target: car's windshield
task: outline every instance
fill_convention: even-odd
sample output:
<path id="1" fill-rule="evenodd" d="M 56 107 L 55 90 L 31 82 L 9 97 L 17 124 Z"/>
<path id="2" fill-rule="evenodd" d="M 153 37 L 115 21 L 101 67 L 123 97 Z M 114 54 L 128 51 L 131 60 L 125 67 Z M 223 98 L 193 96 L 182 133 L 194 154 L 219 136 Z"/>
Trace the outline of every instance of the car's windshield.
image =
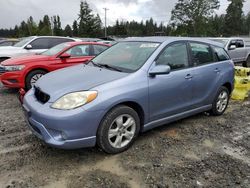
<path id="1" fill-rule="evenodd" d="M 226 45 L 227 44 L 229 40 L 227 39 L 210 39 L 216 42 L 218 42 L 224 45 L 225 47 Z"/>
<path id="2" fill-rule="evenodd" d="M 139 69 L 156 49 L 160 44 L 161 43 L 147 42 L 121 42 L 111 47 L 92 60 L 94 64 L 106 65 L 117 68 L 118 69 L 125 72 L 134 72 Z"/>
<path id="3" fill-rule="evenodd" d="M 70 46 L 70 45 L 66 43 L 62 43 L 60 44 L 55 46 L 40 54 L 43 54 L 41 55 L 53 56 L 57 54 L 63 50 L 64 49 Z"/>
<path id="4" fill-rule="evenodd" d="M 35 37 L 24 37 L 26 38 L 22 38 L 21 41 L 15 44 L 14 47 L 22 47 L 27 43 L 33 39 Z"/>

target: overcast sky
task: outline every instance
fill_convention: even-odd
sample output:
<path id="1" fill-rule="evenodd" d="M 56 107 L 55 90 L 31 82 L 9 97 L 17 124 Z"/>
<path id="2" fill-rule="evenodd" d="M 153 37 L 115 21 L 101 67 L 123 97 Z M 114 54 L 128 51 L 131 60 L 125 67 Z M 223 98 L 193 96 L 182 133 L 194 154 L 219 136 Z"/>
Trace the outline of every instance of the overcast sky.
<path id="1" fill-rule="evenodd" d="M 81 0 L 0 0 L 0 28 L 8 28 L 13 27 L 18 24 L 23 20 L 27 20 L 28 17 L 31 16 L 37 21 L 43 17 L 46 13 L 50 16 L 58 14 L 61 18 L 63 28 L 67 24 L 71 25 L 74 19 L 77 19 L 77 15 L 79 11 L 79 5 Z M 104 12 L 103 8 L 106 7 L 109 9 L 107 13 L 108 17 L 108 25 L 113 25 L 116 19 L 127 21 L 135 20 L 138 21 L 149 19 L 152 16 L 158 23 L 163 22 L 167 24 L 170 18 L 172 10 L 177 0 L 90 0 L 86 2 L 88 2 L 95 13 L 99 13 L 101 18 L 104 24 Z M 219 14 L 224 13 L 228 5 L 228 0 L 221 0 L 221 6 L 218 12 Z M 244 12 L 246 13 L 250 11 L 250 1 L 248 0 L 244 5 Z"/>

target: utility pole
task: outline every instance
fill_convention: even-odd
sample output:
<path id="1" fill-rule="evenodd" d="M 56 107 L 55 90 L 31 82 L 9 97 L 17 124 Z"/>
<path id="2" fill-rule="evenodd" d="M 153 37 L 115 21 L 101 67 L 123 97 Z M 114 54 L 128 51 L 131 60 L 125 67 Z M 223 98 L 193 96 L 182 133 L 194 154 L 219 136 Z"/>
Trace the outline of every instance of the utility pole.
<path id="1" fill-rule="evenodd" d="M 107 11 L 110 9 L 106 8 L 102 8 L 105 10 L 105 39 L 107 36 Z"/>

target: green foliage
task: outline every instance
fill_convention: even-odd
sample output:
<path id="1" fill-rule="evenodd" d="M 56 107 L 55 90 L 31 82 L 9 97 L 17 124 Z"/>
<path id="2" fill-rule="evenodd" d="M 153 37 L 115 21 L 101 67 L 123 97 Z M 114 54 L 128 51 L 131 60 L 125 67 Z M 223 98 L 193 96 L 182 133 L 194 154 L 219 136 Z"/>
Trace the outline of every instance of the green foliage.
<path id="1" fill-rule="evenodd" d="M 244 20 L 243 15 L 243 6 L 244 0 L 227 0 L 231 2 L 228 7 L 227 9 L 227 13 L 225 17 L 225 25 L 228 27 L 225 27 L 225 31 L 224 31 L 226 35 L 230 36 L 234 35 L 238 35 L 241 33 L 243 25 Z"/>
<path id="2" fill-rule="evenodd" d="M 53 21 L 53 35 L 60 36 L 64 35 L 63 34 L 63 31 L 61 27 L 61 23 L 59 15 L 55 16 L 54 15 L 52 19 Z"/>
<path id="3" fill-rule="evenodd" d="M 102 26 L 100 17 L 99 15 L 95 16 L 96 15 L 92 14 L 92 9 L 91 9 L 86 1 L 81 1 L 80 6 L 80 12 L 78 15 L 79 24 L 78 31 L 78 36 L 83 37 L 93 37 L 97 35 L 97 34 L 101 34 L 101 26 Z"/>
<path id="4" fill-rule="evenodd" d="M 172 11 L 171 23 L 174 28 L 172 29 L 176 29 L 176 34 L 183 35 L 201 35 L 205 33 L 206 28 L 205 26 L 207 22 L 209 17 L 213 14 L 215 10 L 219 8 L 219 1 L 217 0 L 178 0 L 178 1 L 175 6 L 175 7 Z"/>
<path id="5" fill-rule="evenodd" d="M 64 36 L 72 37 L 73 36 L 73 32 L 70 26 L 71 25 L 66 25 L 66 26 L 64 30 Z"/>
<path id="6" fill-rule="evenodd" d="M 78 24 L 76 20 L 74 20 L 72 27 L 73 29 L 72 30 L 73 36 L 76 36 L 74 37 L 78 36 Z"/>

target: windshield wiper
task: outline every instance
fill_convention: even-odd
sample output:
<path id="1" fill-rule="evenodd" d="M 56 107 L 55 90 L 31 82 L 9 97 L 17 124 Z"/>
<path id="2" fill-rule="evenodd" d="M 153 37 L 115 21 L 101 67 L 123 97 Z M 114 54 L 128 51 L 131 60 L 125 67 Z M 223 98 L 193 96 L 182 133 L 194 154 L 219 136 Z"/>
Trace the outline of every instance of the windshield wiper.
<path id="1" fill-rule="evenodd" d="M 88 62 L 88 64 L 91 63 L 95 66 L 102 68 L 102 66 L 100 64 L 96 63 L 91 60 Z"/>
<path id="2" fill-rule="evenodd" d="M 102 64 L 96 63 L 92 61 L 89 61 L 89 63 L 91 63 L 95 66 L 102 68 L 110 69 L 120 72 L 121 72 L 123 71 L 115 67 L 111 66 L 107 64 Z"/>
<path id="3" fill-rule="evenodd" d="M 115 67 L 111 66 L 107 64 L 98 64 L 101 66 L 105 68 L 114 70 L 120 72 L 121 72 L 123 71 Z"/>

